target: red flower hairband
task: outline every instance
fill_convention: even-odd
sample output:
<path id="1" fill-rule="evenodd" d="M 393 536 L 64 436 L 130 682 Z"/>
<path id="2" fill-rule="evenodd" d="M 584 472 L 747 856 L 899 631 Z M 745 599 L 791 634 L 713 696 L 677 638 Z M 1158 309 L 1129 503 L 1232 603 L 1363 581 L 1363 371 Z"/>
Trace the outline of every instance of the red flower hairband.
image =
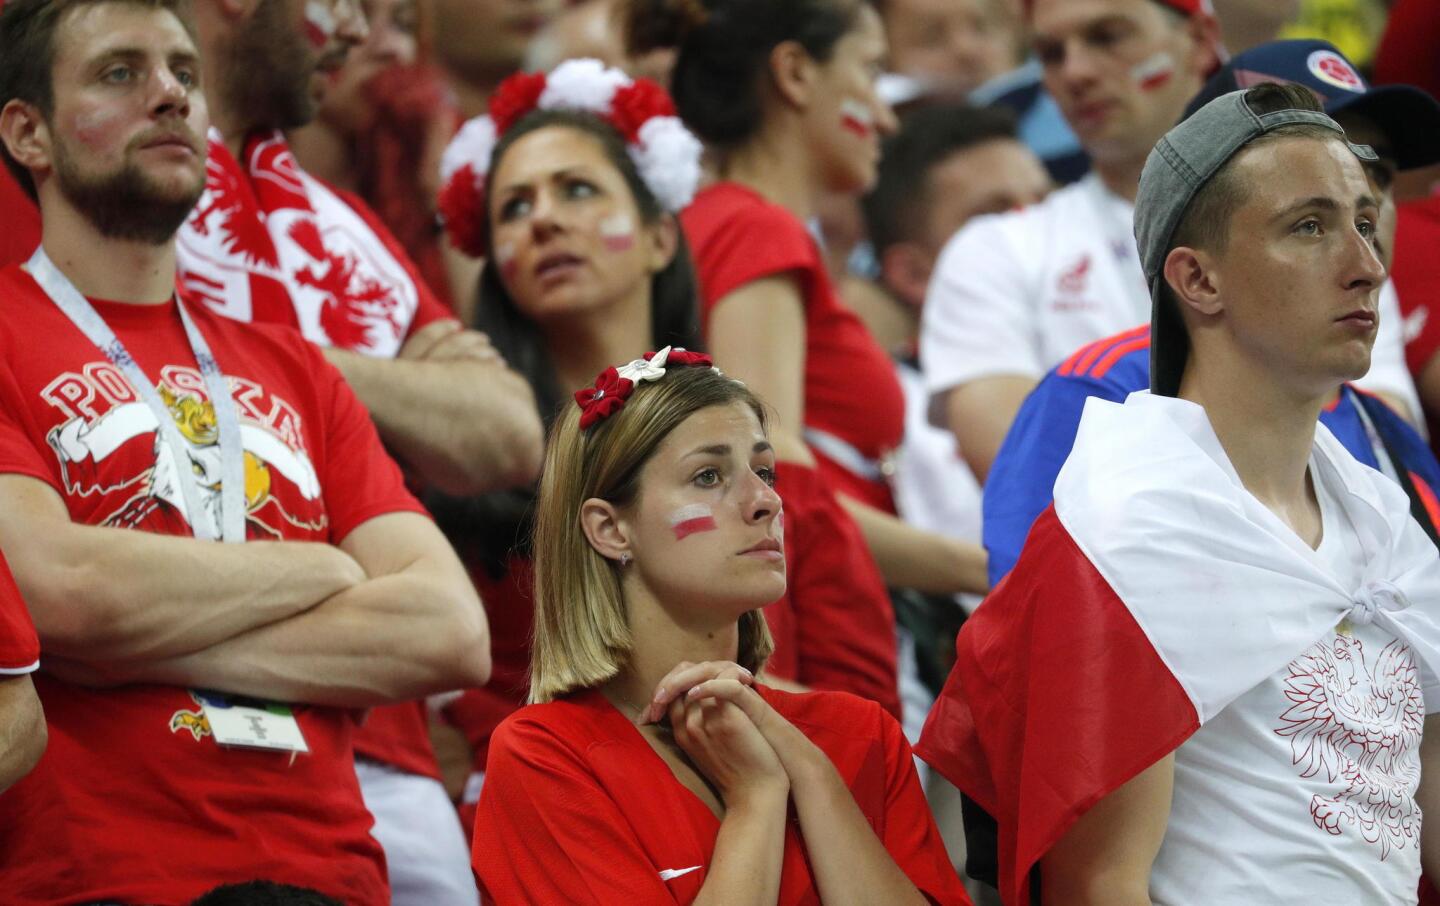
<path id="1" fill-rule="evenodd" d="M 713 367 L 712 359 L 705 354 L 667 346 L 657 352 L 648 352 L 641 358 L 619 367 L 608 367 L 598 375 L 594 386 L 577 391 L 574 396 L 581 410 L 580 427 L 583 431 L 620 410 L 641 381 L 657 381 L 664 376 L 669 367 Z"/>
<path id="2" fill-rule="evenodd" d="M 623 139 L 641 177 L 663 209 L 676 214 L 690 202 L 699 183 L 702 146 L 677 117 L 672 100 L 661 86 L 647 79 L 634 79 L 593 59 L 566 60 L 550 73 L 517 73 L 501 82 L 489 103 L 489 114 L 467 121 L 445 151 L 441 165 L 442 187 L 436 204 L 453 246 L 477 258 L 485 254 L 486 209 L 483 190 L 497 142 L 513 125 L 533 110 L 571 110 L 591 113 L 613 126 Z"/>

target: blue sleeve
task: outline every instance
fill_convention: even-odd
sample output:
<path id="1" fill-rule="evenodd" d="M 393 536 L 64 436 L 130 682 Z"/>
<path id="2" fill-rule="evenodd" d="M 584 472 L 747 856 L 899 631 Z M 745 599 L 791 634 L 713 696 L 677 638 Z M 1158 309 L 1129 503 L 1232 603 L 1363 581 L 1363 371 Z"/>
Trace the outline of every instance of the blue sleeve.
<path id="1" fill-rule="evenodd" d="M 1122 403 L 1132 388 L 1120 388 L 1112 382 L 1060 376 L 1052 372 L 1027 397 L 1004 440 L 985 482 L 982 507 L 983 542 L 988 554 L 988 574 L 992 589 L 1015 565 L 1032 524 L 1052 502 L 1055 479 L 1072 449 L 1086 400 L 1091 396 Z"/>

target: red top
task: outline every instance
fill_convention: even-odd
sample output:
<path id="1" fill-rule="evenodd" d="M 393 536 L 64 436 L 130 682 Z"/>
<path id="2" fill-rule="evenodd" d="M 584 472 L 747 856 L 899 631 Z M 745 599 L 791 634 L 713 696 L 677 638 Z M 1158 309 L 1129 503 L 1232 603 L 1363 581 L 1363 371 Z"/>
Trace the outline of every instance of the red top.
<path id="1" fill-rule="evenodd" d="M 721 822 L 692 792 L 682 785 L 637 729 L 596 690 L 586 690 L 554 702 L 527 707 L 507 720 L 496 732 L 474 836 L 473 863 L 485 901 L 501 906 L 524 904 L 689 903 L 703 886 Z M 897 722 L 873 703 L 840 693 L 789 694 L 761 686 L 763 698 L 830 757 L 867 820 L 900 868 L 933 903 L 969 904 L 936 829 L 914 769 L 912 754 Z M 786 825 L 779 905 L 820 904 L 797 821 Z"/>
<path id="2" fill-rule="evenodd" d="M 473 752 L 472 771 L 485 773 L 493 733 L 506 718 L 524 706 L 528 696 L 528 672 L 533 631 L 533 564 L 531 560 L 512 553 L 508 559 L 506 573 L 497 581 L 482 566 L 471 567 L 471 578 L 484 603 L 491 634 L 492 673 L 489 683 L 483 688 L 468 690 L 444 710 L 449 721 L 466 736 Z M 768 675 L 798 680 L 792 624 L 788 618 L 788 601 L 784 599 L 764 611 L 776 642 L 776 653 L 764 667 Z"/>
<path id="3" fill-rule="evenodd" d="M 900 445 L 904 429 L 904 397 L 892 362 L 858 317 L 844 307 L 832 284 L 816 241 L 793 214 L 738 183 L 720 183 L 703 190 L 680 217 L 693 252 L 702 293 L 702 312 L 706 330 L 715 306 L 727 295 L 747 284 L 768 277 L 791 276 L 797 280 L 804 302 L 806 321 L 804 380 L 805 428 L 822 431 L 846 442 L 867 459 L 877 462 Z M 835 488 L 890 513 L 896 510 L 886 481 L 864 478 L 815 449 L 822 472 Z"/>
<path id="4" fill-rule="evenodd" d="M 1437 62 L 1436 50 L 1440 48 L 1440 6 L 1430 0 L 1395 0 L 1390 6 L 1385 30 L 1374 58 L 1375 84 L 1411 84 L 1424 89 L 1433 95 L 1440 96 L 1440 66 Z"/>
<path id="5" fill-rule="evenodd" d="M 1406 358 L 1410 371 L 1418 377 L 1440 346 L 1440 304 L 1436 304 L 1440 293 L 1440 257 L 1433 253 L 1440 240 L 1440 195 L 1398 206 L 1394 256 L 1391 273 L 1406 322 Z"/>
<path id="6" fill-rule="evenodd" d="M 26 605 L 4 559 L 0 556 L 0 680 L 13 676 L 30 673 L 36 669 L 40 653 L 39 642 Z"/>
<path id="7" fill-rule="evenodd" d="M 51 729 L 49 746 L 38 768 L 0 799 L 0 887 L 10 904 L 111 900 L 159 904 L 184 904 L 218 883 L 262 877 L 318 889 L 351 904 L 389 904 L 382 851 L 369 833 L 372 820 L 361 799 L 352 760 L 353 711 L 298 705 L 295 712 L 311 752 L 303 755 L 218 747 L 192 696 L 183 688 L 149 684 L 94 691 L 40 674 L 35 682 Z M 0 295 L 7 315 L 0 323 L 0 472 L 33 476 L 60 493 L 74 522 L 190 537 L 190 525 L 167 499 L 169 476 L 157 474 L 154 418 L 130 384 L 17 266 L 0 270 Z M 247 462 L 248 537 L 339 544 L 352 530 L 373 517 L 395 512 L 423 512 L 379 442 L 372 422 L 337 370 L 293 330 L 229 322 L 192 303 L 188 308 L 234 388 Z M 181 431 L 205 420 L 210 403 L 173 303 L 146 307 L 96 301 L 94 305 L 137 361 L 186 414 Z M 213 469 L 217 445 L 190 437 L 195 465 Z"/>
<path id="8" fill-rule="evenodd" d="M 19 185 L 6 167 L 0 167 L 0 222 L 5 225 L 0 231 L 0 267 L 26 261 L 39 245 L 41 238 L 41 221 L 38 209 L 34 203 Z"/>

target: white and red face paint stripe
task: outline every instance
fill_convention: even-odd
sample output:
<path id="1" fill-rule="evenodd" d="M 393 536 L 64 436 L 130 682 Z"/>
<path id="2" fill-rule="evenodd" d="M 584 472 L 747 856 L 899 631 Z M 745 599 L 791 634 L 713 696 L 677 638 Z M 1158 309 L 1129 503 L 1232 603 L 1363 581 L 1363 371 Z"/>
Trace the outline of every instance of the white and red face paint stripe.
<path id="1" fill-rule="evenodd" d="M 1131 73 L 1133 79 L 1140 89 L 1144 91 L 1149 91 L 1157 89 L 1168 83 L 1175 74 L 1175 65 L 1173 57 L 1167 52 L 1159 51 L 1141 63 L 1132 68 Z"/>
<path id="2" fill-rule="evenodd" d="M 871 108 L 867 105 L 853 98 L 842 98 L 840 105 L 841 121 L 842 127 L 863 139 L 869 139 L 875 132 L 874 118 Z"/>
<path id="3" fill-rule="evenodd" d="M 717 526 L 710 506 L 703 504 L 690 504 L 679 508 L 672 513 L 669 520 L 677 541 L 683 540 L 693 534 L 715 530 Z"/>
<path id="4" fill-rule="evenodd" d="M 307 38 L 313 47 L 320 49 L 328 45 L 336 32 L 337 24 L 331 8 L 321 0 L 309 0 L 305 6 L 304 25 Z"/>

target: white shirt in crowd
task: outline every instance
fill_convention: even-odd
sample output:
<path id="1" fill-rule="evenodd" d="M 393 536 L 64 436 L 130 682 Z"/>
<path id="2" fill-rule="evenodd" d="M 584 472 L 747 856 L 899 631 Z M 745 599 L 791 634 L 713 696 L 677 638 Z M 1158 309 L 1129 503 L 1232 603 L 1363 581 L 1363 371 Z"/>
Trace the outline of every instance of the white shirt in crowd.
<path id="1" fill-rule="evenodd" d="M 1151 303 L 1133 235 L 1133 204 L 1107 190 L 1095 173 L 1022 210 L 975 218 L 950 239 L 938 260 L 926 298 L 920 344 L 921 361 L 931 399 L 931 420 L 943 425 L 934 401 L 952 388 L 982 377 L 1016 375 L 1038 379 L 1084 345 L 1149 322 Z M 1407 402 L 1412 413 L 1420 412 L 1419 399 L 1404 360 L 1402 320 L 1394 287 L 1388 280 L 1379 295 L 1380 323 L 1369 374 L 1357 384 Z"/>
<path id="2" fill-rule="evenodd" d="M 1151 895 L 1156 906 L 1188 904 L 1303 903 L 1312 906 L 1416 903 L 1420 860 L 1420 811 L 1414 800 L 1420 777 L 1419 749 L 1425 711 L 1420 668 L 1410 647 L 1377 625 L 1343 623 L 1274 675 L 1229 704 L 1176 750 L 1174 791 L 1168 828 L 1151 874 Z M 1324 536 L 1313 556 L 1347 589 L 1363 585 L 1366 558 L 1343 506 L 1311 462 L 1322 513 Z"/>

